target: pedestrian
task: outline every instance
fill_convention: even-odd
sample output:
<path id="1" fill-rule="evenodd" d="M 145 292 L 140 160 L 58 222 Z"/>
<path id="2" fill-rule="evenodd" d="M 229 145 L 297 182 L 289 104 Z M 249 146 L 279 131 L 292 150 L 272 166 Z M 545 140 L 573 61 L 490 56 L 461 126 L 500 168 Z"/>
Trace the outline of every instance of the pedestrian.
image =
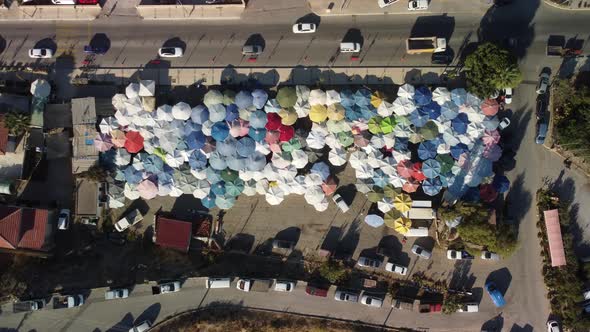
<path id="1" fill-rule="evenodd" d="M 565 167 L 569 169 L 571 166 L 572 162 L 569 157 L 567 158 L 563 161 Z"/>
<path id="2" fill-rule="evenodd" d="M 407 240 L 407 238 L 405 235 L 402 240 L 402 243 L 405 244 Z"/>

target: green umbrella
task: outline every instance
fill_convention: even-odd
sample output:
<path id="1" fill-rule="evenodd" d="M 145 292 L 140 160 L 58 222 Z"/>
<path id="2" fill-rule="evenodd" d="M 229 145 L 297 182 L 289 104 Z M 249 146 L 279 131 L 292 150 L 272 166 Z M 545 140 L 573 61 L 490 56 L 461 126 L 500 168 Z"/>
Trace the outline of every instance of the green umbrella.
<path id="1" fill-rule="evenodd" d="M 207 107 L 211 107 L 212 105 L 221 104 L 223 103 L 224 98 L 222 93 L 217 90 L 210 90 L 205 94 L 203 102 Z"/>
<path id="2" fill-rule="evenodd" d="M 235 171 L 228 168 L 221 171 L 221 178 L 226 182 L 232 182 L 238 179 L 239 173 Z"/>
<path id="3" fill-rule="evenodd" d="M 226 106 L 234 103 L 236 94 L 233 90 L 226 89 L 223 93 L 223 104 L 226 105 Z"/>
<path id="4" fill-rule="evenodd" d="M 421 128 L 420 128 L 419 132 L 425 140 L 431 140 L 433 139 L 439 134 L 438 127 L 434 121 L 429 121 Z"/>
<path id="5" fill-rule="evenodd" d="M 411 133 L 409 136 L 409 142 L 416 144 L 417 144 L 423 141 L 424 139 L 421 134 L 417 133 Z"/>
<path id="6" fill-rule="evenodd" d="M 166 153 L 162 148 L 158 147 L 154 149 L 153 154 L 159 157 L 164 160 L 166 160 Z"/>
<path id="7" fill-rule="evenodd" d="M 346 147 L 351 146 L 354 142 L 354 138 L 352 134 L 352 132 L 348 131 L 344 132 L 339 132 L 337 135 L 338 140 L 342 146 L 346 148 Z"/>
<path id="8" fill-rule="evenodd" d="M 380 121 L 380 127 L 383 134 L 388 134 L 392 132 L 394 128 L 395 124 L 395 122 L 391 117 L 387 117 Z"/>
<path id="9" fill-rule="evenodd" d="M 297 96 L 295 88 L 291 87 L 283 87 L 278 90 L 278 92 L 276 98 L 277 101 L 281 107 L 286 108 L 292 107 L 296 104 L 297 100 Z"/>
<path id="10" fill-rule="evenodd" d="M 244 189 L 244 181 L 238 178 L 239 179 L 236 179 L 232 182 L 226 182 L 225 186 L 226 188 L 226 195 L 230 196 L 235 197 L 241 194 Z"/>
<path id="11" fill-rule="evenodd" d="M 378 116 L 374 117 L 372 117 L 368 122 L 368 130 L 373 134 L 378 134 L 382 133 L 382 130 L 380 124 L 382 120 L 382 118 Z"/>
<path id="12" fill-rule="evenodd" d="M 295 150 L 299 150 L 302 148 L 301 143 L 298 138 L 292 138 L 292 139 L 282 144 L 281 147 L 284 152 L 291 152 Z"/>
<path id="13" fill-rule="evenodd" d="M 385 197 L 393 198 L 397 196 L 397 195 L 401 193 L 401 189 L 395 187 L 391 185 L 388 185 L 383 188 L 383 189 Z"/>
<path id="14" fill-rule="evenodd" d="M 367 199 L 371 202 L 376 203 L 381 200 L 384 196 L 384 194 L 381 188 L 375 187 L 372 189 L 375 191 L 368 192 L 367 195 Z"/>
<path id="15" fill-rule="evenodd" d="M 451 155 L 447 154 L 443 154 L 442 155 L 438 155 L 435 159 L 440 163 L 441 167 L 441 173 L 446 173 L 450 172 L 455 162 Z"/>

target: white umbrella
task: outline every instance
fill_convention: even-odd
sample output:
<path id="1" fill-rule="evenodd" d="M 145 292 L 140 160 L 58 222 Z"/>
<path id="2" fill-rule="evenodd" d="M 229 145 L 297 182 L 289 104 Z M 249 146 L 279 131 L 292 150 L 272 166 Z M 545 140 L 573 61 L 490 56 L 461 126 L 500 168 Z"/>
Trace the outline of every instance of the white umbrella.
<path id="1" fill-rule="evenodd" d="M 156 101 L 155 97 L 141 97 L 141 101 L 142 109 L 147 112 L 153 112 L 155 109 Z"/>
<path id="2" fill-rule="evenodd" d="M 196 198 L 201 199 L 205 198 L 210 192 L 210 184 L 208 181 L 202 180 L 198 180 L 195 185 L 195 188 L 193 192 L 193 196 Z"/>
<path id="3" fill-rule="evenodd" d="M 267 164 L 262 172 L 263 176 L 270 181 L 276 181 L 278 177 L 278 170 L 272 163 L 268 163 L 270 164 Z"/>
<path id="4" fill-rule="evenodd" d="M 121 110 L 125 108 L 124 102 L 128 99 L 125 94 L 115 94 L 112 98 L 112 103 L 113 107 L 117 110 Z"/>
<path id="5" fill-rule="evenodd" d="M 155 81 L 153 80 L 141 80 L 139 86 L 138 96 L 152 97 L 155 96 Z"/>
<path id="6" fill-rule="evenodd" d="M 42 79 L 36 79 L 31 85 L 30 91 L 33 96 L 36 97 L 42 98 L 46 98 L 50 95 L 51 91 L 51 85 L 46 80 Z"/>
<path id="7" fill-rule="evenodd" d="M 256 142 L 256 146 L 255 150 L 260 153 L 264 155 L 267 155 L 271 153 L 270 147 L 268 143 L 265 141 L 261 142 Z"/>
<path id="8" fill-rule="evenodd" d="M 308 116 L 311 108 L 310 104 L 309 104 L 306 99 L 305 101 L 301 100 L 297 100 L 296 105 L 295 103 L 294 108 L 296 112 L 298 117 L 300 118 Z"/>
<path id="9" fill-rule="evenodd" d="M 357 181 L 355 184 L 356 189 L 357 191 L 365 194 L 371 191 L 373 186 L 372 181 L 368 179 L 357 179 Z"/>
<path id="10" fill-rule="evenodd" d="M 311 205 L 319 203 L 325 198 L 325 194 L 320 186 L 310 186 L 309 188 L 308 186 L 306 193 L 304 194 L 304 198 L 308 204 L 312 204 Z"/>
<path id="11" fill-rule="evenodd" d="M 170 197 L 179 197 L 184 194 L 184 192 L 175 186 L 172 186 L 171 190 L 169 194 Z"/>
<path id="12" fill-rule="evenodd" d="M 141 99 L 138 97 L 134 98 L 131 98 L 124 102 L 126 113 L 128 115 L 134 115 L 144 110 L 141 102 Z"/>
<path id="13" fill-rule="evenodd" d="M 378 108 L 377 107 L 377 112 L 380 116 L 385 117 L 391 116 L 393 113 L 393 109 L 392 104 L 386 101 L 382 101 Z"/>
<path id="14" fill-rule="evenodd" d="M 227 113 L 225 106 L 221 104 L 214 104 L 216 105 L 211 105 L 209 108 L 209 121 L 213 122 L 217 122 L 224 121 L 226 117 Z"/>
<path id="15" fill-rule="evenodd" d="M 492 131 L 493 130 L 497 129 L 499 125 L 499 120 L 497 116 L 495 115 L 491 117 L 487 116 L 486 116 L 482 123 L 485 129 Z"/>
<path id="16" fill-rule="evenodd" d="M 383 148 L 385 146 L 385 142 L 381 134 L 377 134 L 379 135 L 373 135 L 371 138 L 370 143 L 369 145 L 378 150 L 379 149 Z"/>
<path id="17" fill-rule="evenodd" d="M 327 146 L 330 147 L 331 150 L 338 149 L 342 149 L 342 145 L 335 135 L 331 133 L 330 134 L 326 136 L 325 141 Z"/>
<path id="18" fill-rule="evenodd" d="M 319 186 L 323 183 L 323 179 L 322 176 L 316 173 L 310 173 L 306 175 L 305 174 L 304 182 L 306 186 L 310 187 Z"/>
<path id="19" fill-rule="evenodd" d="M 394 165 L 396 165 L 396 163 L 390 164 L 389 161 L 391 160 L 395 162 L 395 161 L 392 157 L 388 157 L 384 162 L 385 164 L 380 167 L 381 171 L 385 174 L 389 176 L 394 175 L 397 173 L 396 168 Z"/>
<path id="20" fill-rule="evenodd" d="M 382 136 L 384 142 L 384 146 L 390 149 L 394 147 L 395 143 L 395 137 L 394 133 L 391 133 L 383 135 Z"/>
<path id="21" fill-rule="evenodd" d="M 109 134 L 113 130 L 117 129 L 119 126 L 117 119 L 113 117 L 108 117 L 102 119 L 99 125 L 100 132 L 105 134 Z"/>
<path id="22" fill-rule="evenodd" d="M 300 150 L 295 150 L 291 152 L 291 156 L 292 160 L 291 164 L 297 168 L 300 169 L 304 168 L 308 163 L 309 158 L 308 156 L 304 151 Z"/>
<path id="23" fill-rule="evenodd" d="M 296 87 L 296 91 L 297 99 L 299 100 L 306 101 L 308 100 L 310 95 L 310 91 L 309 87 L 302 85 L 297 85 Z"/>
<path id="24" fill-rule="evenodd" d="M 130 163 L 131 159 L 131 155 L 124 149 L 117 149 L 115 155 L 115 165 L 122 166 L 128 165 Z"/>
<path id="25" fill-rule="evenodd" d="M 280 169 L 285 168 L 290 165 L 291 165 L 291 160 L 289 159 L 291 158 L 284 158 L 283 153 L 273 153 L 271 160 L 272 163 L 275 167 Z M 285 157 L 288 155 L 286 154 L 285 153 Z"/>
<path id="26" fill-rule="evenodd" d="M 395 187 L 396 188 L 400 188 L 405 184 L 407 180 L 406 179 L 402 177 L 396 172 L 395 174 L 389 176 L 389 183 Z"/>
<path id="27" fill-rule="evenodd" d="M 415 90 L 414 86 L 406 83 L 399 88 L 397 93 L 398 97 L 400 97 L 412 99 L 414 96 Z"/>
<path id="28" fill-rule="evenodd" d="M 317 89 L 313 89 L 315 90 L 312 90 L 309 96 L 309 104 L 312 105 L 325 105 L 327 100 L 326 94 L 323 90 Z"/>
<path id="29" fill-rule="evenodd" d="M 473 122 L 468 124 L 466 133 L 470 138 L 477 139 L 483 136 L 485 129 L 481 123 Z"/>
<path id="30" fill-rule="evenodd" d="M 159 121 L 171 121 L 175 118 L 172 115 L 172 106 L 168 105 L 161 105 L 163 106 L 159 106 L 156 110 L 156 119 Z"/>
<path id="31" fill-rule="evenodd" d="M 440 154 L 446 154 L 450 153 L 450 147 L 452 146 L 446 143 L 442 143 L 444 144 L 439 144 L 437 148 L 437 153 Z"/>
<path id="32" fill-rule="evenodd" d="M 307 142 L 308 147 L 315 149 L 322 149 L 325 145 L 325 136 L 327 135 L 316 130 L 311 130 L 306 139 L 306 144 Z"/>
<path id="33" fill-rule="evenodd" d="M 456 133 L 451 129 L 453 128 L 447 128 L 449 129 L 445 129 L 442 133 L 442 138 L 444 142 L 452 146 L 457 145 L 459 142 L 459 138 L 458 138 Z"/>
<path id="34" fill-rule="evenodd" d="M 257 193 L 261 195 L 265 195 L 269 187 L 269 181 L 266 179 L 262 179 L 256 182 L 256 189 Z"/>
<path id="35" fill-rule="evenodd" d="M 139 192 L 136 190 L 136 186 L 134 185 L 130 185 L 129 183 L 125 183 L 124 193 L 125 197 L 131 200 L 135 200 L 139 198 L 140 196 Z"/>
<path id="36" fill-rule="evenodd" d="M 184 121 L 189 119 L 191 115 L 192 111 L 192 108 L 187 103 L 183 102 L 178 103 L 172 107 L 172 115 L 174 119 L 182 120 Z"/>
<path id="37" fill-rule="evenodd" d="M 127 97 L 128 98 L 135 98 L 139 96 L 139 84 L 135 83 L 131 83 L 126 87 L 125 94 Z"/>
<path id="38" fill-rule="evenodd" d="M 118 199 L 112 198 L 114 197 L 109 196 L 108 199 L 108 207 L 111 209 L 115 209 L 123 207 L 125 204 L 124 200 L 125 198 L 125 197 Z"/>
<path id="39" fill-rule="evenodd" d="M 432 100 L 439 104 L 439 105 L 443 105 L 445 102 L 449 102 L 451 101 L 451 97 L 450 93 L 447 88 L 443 87 L 438 87 L 433 91 L 432 96 Z"/>
<path id="40" fill-rule="evenodd" d="M 283 190 L 277 185 L 272 185 L 274 186 L 269 186 L 269 187 L 265 195 L 265 198 L 267 202 L 271 205 L 279 205 L 284 199 L 285 194 Z"/>
<path id="41" fill-rule="evenodd" d="M 159 184 L 158 187 L 158 191 L 157 195 L 160 196 L 169 196 L 172 191 L 174 187 L 172 183 L 168 182 L 170 183 Z"/>
<path id="42" fill-rule="evenodd" d="M 374 173 L 374 171 L 372 167 L 367 164 L 363 164 L 359 166 L 361 167 L 355 169 L 356 177 L 359 179 L 368 179 L 373 177 Z"/>
<path id="43" fill-rule="evenodd" d="M 295 177 L 293 182 L 291 184 L 290 182 L 291 189 L 292 190 L 290 190 L 292 194 L 303 195 L 305 194 L 307 190 L 307 186 L 305 184 L 305 176 L 301 175 L 299 175 Z"/>
<path id="44" fill-rule="evenodd" d="M 174 150 L 174 152 L 166 155 L 165 161 L 170 167 L 177 168 L 184 164 L 185 160 L 185 156 L 180 151 L 176 150 Z"/>
<path id="45" fill-rule="evenodd" d="M 412 99 L 410 99 L 403 97 L 398 97 L 392 104 L 392 110 L 395 114 L 400 115 L 407 115 L 416 109 L 416 105 L 414 103 Z"/>
<path id="46" fill-rule="evenodd" d="M 411 158 L 411 152 L 409 151 L 405 152 L 395 151 L 397 150 L 392 150 L 392 156 L 391 156 L 394 160 L 394 162 L 389 161 L 391 165 L 392 164 L 396 164 L 402 161 L 403 160 L 410 160 Z"/>
<path id="47" fill-rule="evenodd" d="M 191 169 L 190 172 L 194 177 L 200 180 L 204 180 L 207 179 L 207 174 L 206 169 L 198 170 Z"/>
<path id="48" fill-rule="evenodd" d="M 367 160 L 368 157 L 366 153 L 360 150 L 359 150 L 352 152 L 349 158 L 349 162 L 351 166 L 355 169 L 360 168 L 362 164 L 366 164 Z"/>
<path id="49" fill-rule="evenodd" d="M 256 189 L 256 181 L 252 180 L 248 180 L 244 182 L 244 188 L 242 192 L 242 193 L 247 196 L 253 196 L 257 194 Z"/>
<path id="50" fill-rule="evenodd" d="M 293 181 L 298 172 L 296 167 L 292 165 L 288 165 L 288 166 L 282 169 L 278 169 L 277 171 L 279 176 L 282 181 L 287 182 Z"/>
<path id="51" fill-rule="evenodd" d="M 322 212 L 327 210 L 329 206 L 328 200 L 325 197 L 323 200 L 318 203 L 312 205 L 318 212 Z"/>
<path id="52" fill-rule="evenodd" d="M 345 151 L 341 149 L 332 149 L 334 150 L 330 150 L 328 159 L 330 163 L 334 166 L 341 166 L 345 164 L 347 160 L 346 159 L 346 151 Z"/>
<path id="53" fill-rule="evenodd" d="M 326 105 L 329 106 L 341 102 L 341 98 L 339 92 L 338 92 L 334 90 L 328 90 L 326 93 Z"/>
<path id="54" fill-rule="evenodd" d="M 366 164 L 372 167 L 373 168 L 379 168 L 383 165 L 384 165 L 383 159 L 383 155 L 379 150 L 375 150 L 367 154 L 367 159 Z"/>
<path id="55" fill-rule="evenodd" d="M 382 199 L 377 202 L 377 208 L 384 213 L 386 213 L 392 210 L 394 206 L 393 205 L 393 199 L 392 199 L 388 197 L 383 197 Z"/>

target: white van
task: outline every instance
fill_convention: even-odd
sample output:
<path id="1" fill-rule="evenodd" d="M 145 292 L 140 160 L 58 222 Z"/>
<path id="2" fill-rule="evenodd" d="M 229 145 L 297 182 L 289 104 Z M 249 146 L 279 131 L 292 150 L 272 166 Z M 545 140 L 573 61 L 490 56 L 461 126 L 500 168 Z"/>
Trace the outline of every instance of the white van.
<path id="1" fill-rule="evenodd" d="M 403 235 L 406 237 L 427 237 L 428 235 L 428 228 L 426 227 L 419 227 L 417 228 L 410 228 L 408 232 Z"/>
<path id="2" fill-rule="evenodd" d="M 206 282 L 206 287 L 209 288 L 230 288 L 231 280 L 231 278 L 208 278 Z"/>
<path id="3" fill-rule="evenodd" d="M 342 42 L 340 45 L 340 52 L 345 53 L 356 53 L 361 51 L 361 47 L 359 43 L 349 42 Z"/>
<path id="4" fill-rule="evenodd" d="M 435 219 L 436 215 L 435 214 L 435 210 L 431 208 L 415 208 L 413 207 L 408 211 L 407 216 L 409 219 L 420 220 L 431 220 Z"/>

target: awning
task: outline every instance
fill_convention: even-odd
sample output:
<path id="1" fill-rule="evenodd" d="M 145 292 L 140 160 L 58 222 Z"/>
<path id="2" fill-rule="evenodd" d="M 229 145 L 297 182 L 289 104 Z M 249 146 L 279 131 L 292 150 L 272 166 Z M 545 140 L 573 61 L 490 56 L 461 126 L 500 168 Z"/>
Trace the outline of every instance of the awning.
<path id="1" fill-rule="evenodd" d="M 552 267 L 556 267 L 566 265 L 565 253 L 564 251 L 562 238 L 559 220 L 558 209 L 544 211 L 544 216 L 546 227 L 551 259 L 551 263 Z"/>

